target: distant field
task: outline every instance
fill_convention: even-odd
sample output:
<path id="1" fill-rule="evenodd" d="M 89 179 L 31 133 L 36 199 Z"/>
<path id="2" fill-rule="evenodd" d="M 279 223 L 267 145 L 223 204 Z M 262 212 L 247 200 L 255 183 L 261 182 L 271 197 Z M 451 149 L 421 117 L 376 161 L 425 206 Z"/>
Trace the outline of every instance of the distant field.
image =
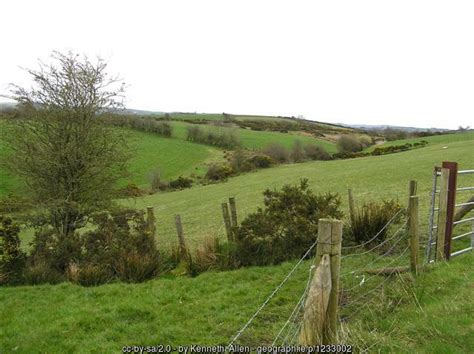
<path id="1" fill-rule="evenodd" d="M 140 186 L 149 184 L 149 173 L 155 169 L 159 169 L 163 179 L 168 180 L 176 178 L 182 175 L 189 175 L 193 173 L 201 175 L 205 172 L 205 162 L 220 160 L 224 159 L 222 151 L 213 147 L 193 143 L 178 139 L 164 138 L 152 133 L 147 133 L 130 130 L 131 144 L 133 157 L 130 164 L 129 170 L 131 175 L 130 180 Z"/>
<path id="2" fill-rule="evenodd" d="M 388 141 L 379 145 L 371 146 L 366 150 L 371 151 L 377 147 L 384 147 L 396 145 L 402 145 L 408 143 L 412 143 L 419 142 L 425 140 L 429 142 L 429 144 L 439 144 L 455 142 L 474 140 L 474 131 L 469 131 L 469 132 L 438 135 L 425 137 Z"/>
<path id="3" fill-rule="evenodd" d="M 426 227 L 430 197 L 429 192 L 431 187 L 433 166 L 438 165 L 444 160 L 458 161 L 460 168 L 474 168 L 474 138 L 466 141 L 433 143 L 423 148 L 395 154 L 346 160 L 309 162 L 298 164 L 284 165 L 231 178 L 228 182 L 204 186 L 196 186 L 191 189 L 170 193 L 160 193 L 124 203 L 142 209 L 149 205 L 155 206 L 157 217 L 158 243 L 168 245 L 175 242 L 174 214 L 182 214 L 186 237 L 191 245 L 196 245 L 205 237 L 214 236 L 225 237 L 220 204 L 232 195 L 237 199 L 239 220 L 262 204 L 262 193 L 265 188 L 277 188 L 286 183 L 298 183 L 300 178 L 308 178 L 311 186 L 317 192 L 333 191 L 341 193 L 344 205 L 346 205 L 347 188 L 353 188 L 357 203 L 366 200 L 389 198 L 398 198 L 402 203 L 406 203 L 408 183 L 412 178 L 418 181 L 418 193 L 420 197 L 421 221 Z M 474 178 L 465 176 L 462 183 L 474 183 Z M 469 133 L 464 138 L 469 139 Z"/>
<path id="4" fill-rule="evenodd" d="M 328 141 L 294 133 L 285 133 L 265 131 L 255 131 L 247 129 L 235 128 L 219 128 L 222 129 L 232 129 L 238 137 L 239 137 L 243 147 L 251 149 L 260 149 L 268 145 L 268 144 L 276 142 L 281 144 L 287 148 L 291 148 L 296 140 L 300 140 L 304 144 L 315 144 L 324 147 L 329 152 L 336 152 L 336 145 Z M 174 128 L 173 136 L 179 139 L 186 139 L 186 131 L 187 127 L 193 125 L 185 122 L 172 122 L 173 130 Z"/>
<path id="5" fill-rule="evenodd" d="M 200 175 L 205 173 L 205 163 L 213 161 L 218 161 L 223 160 L 223 155 L 222 151 L 213 147 L 193 143 L 177 139 L 163 138 L 156 134 L 140 132 L 135 130 L 127 130 L 126 133 L 129 140 L 132 156 L 129 166 L 130 175 L 122 184 L 129 182 L 134 183 L 141 187 L 147 187 L 149 184 L 149 178 L 150 172 L 156 169 L 160 170 L 162 178 L 166 180 L 174 179 L 182 175 L 189 175 L 193 173 Z M 10 191 L 14 191 L 21 187 L 22 183 L 17 179 L 7 174 L 4 168 L 0 168 L 0 196 L 5 195 Z M 0 154 L 7 154 L 5 146 L 0 143 Z"/>

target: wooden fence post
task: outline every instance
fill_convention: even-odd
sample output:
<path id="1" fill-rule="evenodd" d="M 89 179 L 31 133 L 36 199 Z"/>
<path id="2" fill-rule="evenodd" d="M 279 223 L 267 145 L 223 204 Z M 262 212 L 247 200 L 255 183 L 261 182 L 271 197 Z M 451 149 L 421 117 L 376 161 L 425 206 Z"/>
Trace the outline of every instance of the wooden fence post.
<path id="1" fill-rule="evenodd" d="M 179 256 L 182 257 L 186 257 L 188 253 L 184 237 L 183 227 L 182 224 L 181 217 L 178 213 L 175 216 L 175 223 L 178 237 L 179 245 Z"/>
<path id="2" fill-rule="evenodd" d="M 410 196 L 409 200 L 408 215 L 408 231 L 410 239 L 410 269 L 414 274 L 418 274 L 419 264 L 419 201 L 417 196 Z"/>
<path id="3" fill-rule="evenodd" d="M 457 176 L 458 166 L 456 162 L 452 162 L 442 161 L 442 167 L 450 170 L 448 182 L 448 198 L 447 203 L 446 224 L 444 245 L 445 259 L 449 260 L 451 253 L 451 245 L 453 226 L 455 203 L 456 192 Z"/>
<path id="4" fill-rule="evenodd" d="M 152 206 L 148 206 L 147 209 L 147 215 L 146 224 L 147 230 L 153 238 L 156 236 L 156 227 L 155 223 L 156 221 L 154 213 L 154 210 Z"/>
<path id="5" fill-rule="evenodd" d="M 237 214 L 235 198 L 234 197 L 230 197 L 229 199 L 229 203 L 231 215 L 231 223 L 232 227 L 237 227 L 238 225 L 237 218 Z"/>
<path id="6" fill-rule="evenodd" d="M 417 193 L 417 181 L 413 180 L 412 179 L 409 183 L 409 196 L 415 196 Z"/>
<path id="7" fill-rule="evenodd" d="M 441 168 L 440 185 L 439 202 L 438 215 L 437 230 L 436 253 L 436 261 L 440 261 L 445 260 L 445 255 L 444 248 L 445 240 L 446 222 L 447 218 L 448 196 L 448 184 L 449 180 L 450 170 L 445 168 Z"/>
<path id="8" fill-rule="evenodd" d="M 299 344 L 307 346 L 320 344 L 323 340 L 323 332 L 332 284 L 331 283 L 331 277 L 330 258 L 328 254 L 325 254 L 321 259 L 320 263 L 315 272 L 311 281 L 308 293 L 304 306 L 304 313 L 301 328 L 298 339 Z"/>
<path id="9" fill-rule="evenodd" d="M 340 266 L 341 258 L 341 251 L 342 233 L 343 225 L 342 221 L 331 219 L 319 219 L 318 226 L 318 241 L 315 261 L 315 265 L 319 265 L 322 259 L 325 254 L 329 255 L 330 259 L 331 281 L 331 288 L 324 326 L 323 335 L 323 344 L 327 344 L 334 343 L 337 332 L 337 325 L 339 289 Z"/>
<path id="10" fill-rule="evenodd" d="M 354 200 L 353 196 L 352 189 L 349 188 L 348 191 L 348 197 L 349 207 L 350 217 L 351 223 L 354 219 L 355 215 L 355 209 Z"/>
<path id="11" fill-rule="evenodd" d="M 222 209 L 224 222 L 226 230 L 226 234 L 227 236 L 228 242 L 232 242 L 233 241 L 233 237 L 232 232 L 231 222 L 228 205 L 227 203 L 222 203 Z"/>

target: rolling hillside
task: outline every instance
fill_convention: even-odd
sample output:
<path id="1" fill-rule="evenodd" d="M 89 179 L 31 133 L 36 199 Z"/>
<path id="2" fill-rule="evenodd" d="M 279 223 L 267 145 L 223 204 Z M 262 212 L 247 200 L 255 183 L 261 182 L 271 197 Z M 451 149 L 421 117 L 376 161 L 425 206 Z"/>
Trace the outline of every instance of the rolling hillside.
<path id="1" fill-rule="evenodd" d="M 182 214 L 186 238 L 192 244 L 196 244 L 203 238 L 210 236 L 224 237 L 224 232 L 220 204 L 232 195 L 237 199 L 239 220 L 262 204 L 262 193 L 265 188 L 277 188 L 286 183 L 297 183 L 300 178 L 308 178 L 311 186 L 317 192 L 340 192 L 345 206 L 347 188 L 353 188 L 357 201 L 388 198 L 398 198 L 402 203 L 406 202 L 408 181 L 412 179 L 417 180 L 422 214 L 422 222 L 426 225 L 432 178 L 432 168 L 445 160 L 458 161 L 460 168 L 472 168 L 474 164 L 474 141 L 472 133 L 465 133 L 456 136 L 457 141 L 452 141 L 453 136 L 446 134 L 445 139 L 416 150 L 382 156 L 374 156 L 347 160 L 323 161 L 284 165 L 235 177 L 224 183 L 194 187 L 188 190 L 153 195 L 138 199 L 124 202 L 127 205 L 143 209 L 147 206 L 154 206 L 157 214 L 158 243 L 163 244 L 175 243 L 174 214 Z"/>

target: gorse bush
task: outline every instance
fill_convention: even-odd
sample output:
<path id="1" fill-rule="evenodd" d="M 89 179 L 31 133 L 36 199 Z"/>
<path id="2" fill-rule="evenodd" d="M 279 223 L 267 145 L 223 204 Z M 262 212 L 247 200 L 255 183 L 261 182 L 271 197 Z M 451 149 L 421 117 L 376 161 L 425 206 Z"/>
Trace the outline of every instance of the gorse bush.
<path id="1" fill-rule="evenodd" d="M 315 195 L 309 187 L 307 179 L 302 179 L 299 185 L 284 185 L 281 190 L 272 190 L 268 189 L 264 191 L 264 208 L 259 208 L 256 212 L 249 215 L 243 220 L 240 227 L 235 229 L 235 257 L 241 266 L 277 264 L 286 260 L 301 257 L 304 253 L 315 241 L 317 236 L 318 220 L 322 218 L 343 218 L 340 209 L 341 201 L 339 195 L 329 193 L 321 195 Z"/>
<path id="2" fill-rule="evenodd" d="M 306 156 L 308 159 L 315 160 L 323 160 L 323 161 L 327 160 L 331 160 L 331 156 L 323 147 L 313 144 L 309 144 L 304 146 Z"/>
<path id="3" fill-rule="evenodd" d="M 169 187 L 175 189 L 181 189 L 190 188 L 192 185 L 192 179 L 187 177 L 179 176 L 177 179 L 169 182 Z"/>
<path id="4" fill-rule="evenodd" d="M 193 142 L 215 146 L 221 147 L 223 148 L 232 149 L 240 146 L 240 142 L 236 131 L 231 128 L 217 127 L 213 127 L 209 126 L 201 127 L 197 125 L 187 126 L 187 140 Z"/>
<path id="5" fill-rule="evenodd" d="M 274 161 L 268 156 L 262 153 L 251 151 L 246 150 L 238 149 L 232 155 L 230 159 L 230 165 L 235 172 L 246 172 L 261 168 L 267 168 L 274 164 Z"/>
<path id="6" fill-rule="evenodd" d="M 18 235 L 20 229 L 19 226 L 14 223 L 11 218 L 0 215 L 0 284 L 5 283 L 9 283 L 11 284 L 20 282 L 25 265 L 26 255 L 21 249 L 20 239 Z"/>
<path id="7" fill-rule="evenodd" d="M 211 181 L 218 181 L 227 179 L 229 177 L 235 173 L 231 166 L 227 164 L 211 164 L 208 169 L 206 173 L 205 178 Z"/>
<path id="8" fill-rule="evenodd" d="M 373 238 L 378 234 L 380 234 L 374 239 L 373 243 L 377 244 L 385 240 L 388 230 L 388 227 L 381 231 L 384 227 L 403 207 L 395 200 L 386 200 L 380 203 L 372 202 L 365 203 L 362 207 L 356 209 L 354 217 L 350 221 L 350 226 L 349 230 L 351 239 L 355 242 L 359 244 L 363 243 Z M 401 215 L 396 218 L 400 219 Z M 368 245 L 369 247 L 374 245 Z M 399 220 L 394 220 L 395 222 Z"/>

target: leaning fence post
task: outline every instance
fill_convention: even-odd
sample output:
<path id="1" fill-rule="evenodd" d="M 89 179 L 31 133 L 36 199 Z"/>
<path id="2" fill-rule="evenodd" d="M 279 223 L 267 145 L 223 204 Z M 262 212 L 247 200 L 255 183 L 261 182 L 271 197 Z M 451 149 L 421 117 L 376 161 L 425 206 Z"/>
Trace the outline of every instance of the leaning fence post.
<path id="1" fill-rule="evenodd" d="M 325 253 L 328 254 L 330 258 L 331 280 L 331 290 L 326 315 L 323 333 L 323 344 L 329 344 L 334 342 L 336 337 L 337 327 L 339 288 L 340 267 L 341 257 L 341 251 L 342 233 L 343 225 L 342 221 L 331 219 L 319 219 L 318 226 L 318 241 L 315 261 L 315 265 L 319 265 Z"/>
<path id="2" fill-rule="evenodd" d="M 222 203 L 222 208 L 224 223 L 225 225 L 227 238 L 229 242 L 232 242 L 233 241 L 233 237 L 232 232 L 231 222 L 228 205 L 227 203 Z"/>
<path id="3" fill-rule="evenodd" d="M 155 223 L 156 219 L 155 220 L 154 210 L 152 206 L 148 206 L 147 209 L 147 213 L 146 226 L 147 230 L 153 238 L 156 236 L 156 227 Z"/>
<path id="4" fill-rule="evenodd" d="M 444 250 L 445 240 L 446 222 L 447 218 L 448 196 L 448 187 L 450 171 L 451 170 L 444 168 L 441 169 L 440 186 L 439 203 L 438 214 L 437 233 L 436 252 L 436 260 L 438 261 L 445 260 L 445 254 Z"/>
<path id="5" fill-rule="evenodd" d="M 183 228 L 180 214 L 176 214 L 175 217 L 175 223 L 178 237 L 179 245 L 179 256 L 182 257 L 186 257 L 188 252 L 187 251 L 186 243 L 185 242 Z"/>
<path id="6" fill-rule="evenodd" d="M 307 346 L 320 344 L 323 340 L 323 332 L 332 284 L 331 283 L 330 255 L 324 254 L 312 278 L 304 306 L 304 312 L 301 329 L 300 330 L 298 340 L 299 344 Z"/>
<path id="7" fill-rule="evenodd" d="M 417 196 L 410 196 L 409 200 L 408 213 L 408 231 L 410 239 L 410 268 L 413 273 L 416 274 L 418 273 L 419 263 L 419 205 L 419 201 Z"/>
<path id="8" fill-rule="evenodd" d="M 231 215 L 232 221 L 232 227 L 236 227 L 238 226 L 237 219 L 237 214 L 235 198 L 234 197 L 230 197 L 229 199 L 229 203 Z"/>

